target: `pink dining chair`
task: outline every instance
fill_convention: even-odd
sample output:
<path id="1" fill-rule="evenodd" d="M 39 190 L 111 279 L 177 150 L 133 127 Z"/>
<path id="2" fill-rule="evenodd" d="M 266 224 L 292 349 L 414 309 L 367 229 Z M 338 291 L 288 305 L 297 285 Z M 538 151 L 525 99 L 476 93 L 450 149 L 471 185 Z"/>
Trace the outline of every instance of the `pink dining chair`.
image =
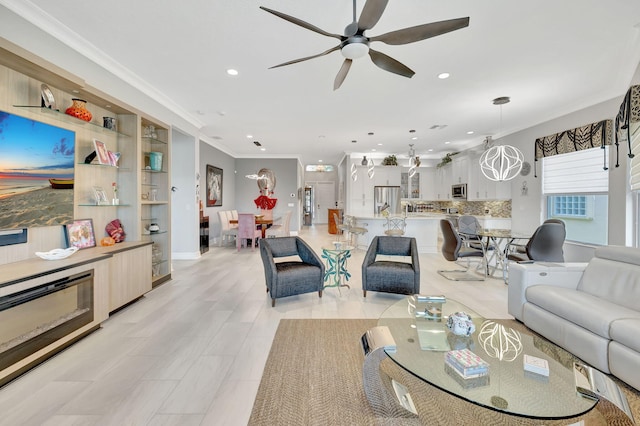
<path id="1" fill-rule="evenodd" d="M 256 229 L 255 214 L 241 213 L 238 216 L 238 228 L 236 240 L 237 250 L 240 251 L 240 249 L 243 244 L 246 245 L 246 240 L 251 240 L 251 247 L 252 251 L 255 250 L 255 245 L 257 244 L 257 240 L 261 238 L 261 230 Z"/>

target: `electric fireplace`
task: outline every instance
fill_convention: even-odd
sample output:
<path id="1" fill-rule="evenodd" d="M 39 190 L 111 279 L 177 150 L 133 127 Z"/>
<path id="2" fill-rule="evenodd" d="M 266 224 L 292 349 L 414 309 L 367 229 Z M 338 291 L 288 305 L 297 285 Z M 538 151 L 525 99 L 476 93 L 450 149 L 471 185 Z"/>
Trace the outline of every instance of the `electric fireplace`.
<path id="1" fill-rule="evenodd" d="M 86 325 L 92 322 L 94 317 L 93 294 L 93 269 L 0 297 L 0 370 L 7 368 Z"/>

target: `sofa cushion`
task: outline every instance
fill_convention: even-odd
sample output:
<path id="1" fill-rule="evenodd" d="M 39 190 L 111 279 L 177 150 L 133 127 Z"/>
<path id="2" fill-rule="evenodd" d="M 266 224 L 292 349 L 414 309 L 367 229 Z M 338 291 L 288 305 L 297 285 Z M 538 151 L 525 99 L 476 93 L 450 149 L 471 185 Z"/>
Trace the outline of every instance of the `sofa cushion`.
<path id="1" fill-rule="evenodd" d="M 595 256 L 589 263 L 577 288 L 607 301 L 632 309 L 640 311 L 640 249 L 615 246 L 597 248 Z"/>
<path id="2" fill-rule="evenodd" d="M 525 293 L 527 301 L 564 319 L 582 327 L 604 338 L 610 339 L 610 326 L 613 321 L 622 318 L 640 318 L 640 312 L 629 309 L 582 291 L 559 287 L 543 285 L 535 285 L 528 288 Z"/>
<path id="3" fill-rule="evenodd" d="M 611 325 L 610 334 L 612 339 L 640 353 L 640 339 L 637 338 L 640 334 L 640 319 L 634 318 L 628 318 L 626 319 L 621 319 L 613 321 Z"/>

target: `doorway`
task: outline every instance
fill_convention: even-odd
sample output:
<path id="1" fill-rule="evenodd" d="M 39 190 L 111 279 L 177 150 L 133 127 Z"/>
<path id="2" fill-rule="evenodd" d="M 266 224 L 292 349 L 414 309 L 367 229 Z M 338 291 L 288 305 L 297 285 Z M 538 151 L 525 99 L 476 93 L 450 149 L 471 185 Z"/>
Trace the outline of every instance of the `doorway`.
<path id="1" fill-rule="evenodd" d="M 314 199 L 315 203 L 314 207 L 313 224 L 328 224 L 328 208 L 335 208 L 336 199 L 335 194 L 335 182 L 309 182 L 306 184 L 313 186 Z"/>

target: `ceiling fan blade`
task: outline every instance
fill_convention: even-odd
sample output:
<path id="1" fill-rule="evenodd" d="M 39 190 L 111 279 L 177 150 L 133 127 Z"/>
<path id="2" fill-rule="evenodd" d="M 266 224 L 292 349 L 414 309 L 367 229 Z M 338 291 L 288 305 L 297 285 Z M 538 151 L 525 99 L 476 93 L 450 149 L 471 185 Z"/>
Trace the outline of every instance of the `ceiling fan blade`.
<path id="1" fill-rule="evenodd" d="M 332 37 L 342 40 L 342 36 L 335 34 L 327 32 L 317 27 L 302 20 L 280 12 L 261 6 L 260 5 L 260 9 L 264 10 L 272 14 L 292 23 L 297 25 L 325 36 Z"/>
<path id="2" fill-rule="evenodd" d="M 345 59 L 334 81 L 334 91 L 338 89 L 341 86 L 345 79 L 347 75 L 353 61 L 350 59 Z"/>
<path id="3" fill-rule="evenodd" d="M 361 13 L 358 23 L 358 33 L 362 34 L 363 31 L 373 28 L 377 23 L 381 17 L 388 3 L 388 0 L 367 0 Z"/>
<path id="4" fill-rule="evenodd" d="M 293 60 L 273 66 L 268 69 L 271 69 L 284 66 L 293 64 L 311 59 L 323 56 L 340 49 L 341 45 L 338 45 L 334 47 L 323 52 L 322 53 L 306 57 Z"/>
<path id="5" fill-rule="evenodd" d="M 369 55 L 376 66 L 382 69 L 405 77 L 410 78 L 415 74 L 415 72 L 403 64 L 396 60 L 380 52 L 375 50 L 369 49 Z"/>
<path id="6" fill-rule="evenodd" d="M 369 38 L 369 42 L 378 41 L 391 45 L 401 45 L 415 42 L 467 27 L 469 24 L 469 17 L 455 19 L 430 23 L 403 29 L 391 32 L 374 37 Z"/>

